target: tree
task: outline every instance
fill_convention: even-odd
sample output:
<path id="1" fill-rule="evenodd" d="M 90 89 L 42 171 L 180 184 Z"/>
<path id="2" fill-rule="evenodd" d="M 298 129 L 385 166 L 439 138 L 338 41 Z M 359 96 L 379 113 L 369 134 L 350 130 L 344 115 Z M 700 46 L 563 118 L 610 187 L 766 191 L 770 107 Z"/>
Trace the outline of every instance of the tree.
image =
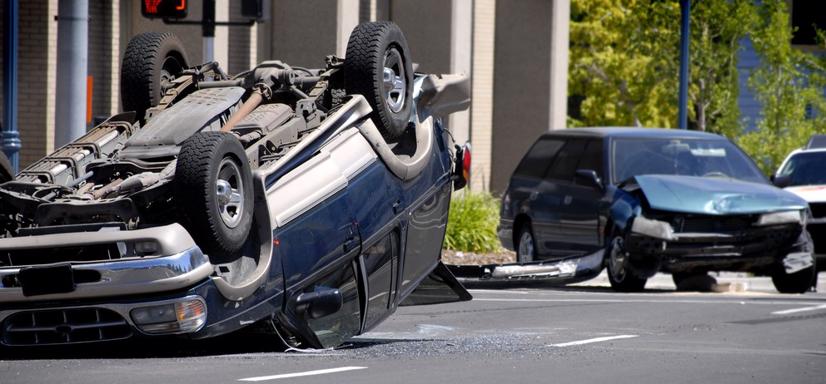
<path id="1" fill-rule="evenodd" d="M 664 75 L 672 66 L 660 52 L 668 42 L 676 43 L 678 35 L 665 26 L 665 19 L 675 12 L 679 15 L 679 7 L 673 2 L 652 2 L 644 0 L 573 0 L 571 6 L 569 88 L 571 94 L 580 96 L 582 101 L 577 112 L 571 117 L 573 125 L 612 126 L 618 125 L 649 126 L 671 126 L 676 119 L 676 94 L 673 80 Z"/>
<path id="2" fill-rule="evenodd" d="M 763 0 L 759 15 L 759 19 L 751 36 L 755 50 L 761 58 L 761 64 L 752 74 L 749 80 L 749 85 L 755 92 L 755 96 L 762 106 L 761 116 L 757 123 L 757 130 L 745 134 L 739 139 L 739 143 L 756 161 L 763 171 L 768 174 L 773 173 L 780 162 L 788 153 L 804 144 L 813 133 L 826 133 L 826 100 L 823 93 L 826 86 L 826 67 L 823 60 L 811 54 L 791 46 L 791 38 L 794 31 L 790 25 L 788 8 L 785 0 Z"/>
<path id="3" fill-rule="evenodd" d="M 676 123 L 679 56 L 680 18 L 679 2 L 673 1 L 636 0 L 573 0 L 572 5 L 571 40 L 569 85 L 572 95 L 581 95 L 582 103 L 573 123 L 582 125 L 625 125 L 670 127 Z M 689 123 L 692 128 L 735 136 L 742 130 L 737 105 L 738 86 L 737 55 L 741 40 L 748 32 L 755 15 L 754 6 L 750 0 L 706 0 L 693 2 L 691 11 L 689 113 Z"/>

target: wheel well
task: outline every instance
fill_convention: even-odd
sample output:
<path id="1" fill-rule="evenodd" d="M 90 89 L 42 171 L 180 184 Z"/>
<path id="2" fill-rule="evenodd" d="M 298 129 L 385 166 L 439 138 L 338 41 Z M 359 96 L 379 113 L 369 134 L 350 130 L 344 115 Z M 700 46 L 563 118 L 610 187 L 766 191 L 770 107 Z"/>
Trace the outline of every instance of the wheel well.
<path id="1" fill-rule="evenodd" d="M 524 225 L 530 225 L 531 221 L 530 217 L 526 214 L 522 213 L 522 214 L 517 215 L 514 221 L 513 229 L 512 234 L 512 239 L 514 247 L 518 247 L 518 242 L 519 238 L 518 238 L 521 230 Z"/>

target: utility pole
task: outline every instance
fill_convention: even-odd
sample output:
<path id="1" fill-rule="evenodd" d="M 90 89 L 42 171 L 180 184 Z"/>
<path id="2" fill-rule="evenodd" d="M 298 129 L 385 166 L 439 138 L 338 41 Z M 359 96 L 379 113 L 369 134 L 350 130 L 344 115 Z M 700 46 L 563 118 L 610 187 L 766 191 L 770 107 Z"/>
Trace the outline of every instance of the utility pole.
<path id="1" fill-rule="evenodd" d="M 215 22 L 216 6 L 216 0 L 203 0 L 203 17 L 201 23 L 202 27 L 203 45 L 203 62 L 209 62 L 214 61 Z"/>
<path id="2" fill-rule="evenodd" d="M 84 134 L 86 130 L 86 123 L 88 40 L 88 0 L 59 0 L 58 9 L 57 90 L 55 120 L 55 146 L 61 146 L 71 142 Z"/>
<path id="3" fill-rule="evenodd" d="M 4 69 L 3 73 L 4 87 L 4 116 L 2 136 L 2 149 L 9 159 L 15 174 L 19 170 L 19 153 L 21 146 L 17 124 L 17 63 L 18 41 L 18 21 L 19 7 L 18 0 L 6 0 L 4 11 L 4 46 L 3 59 Z"/>
<path id="4" fill-rule="evenodd" d="M 689 68 L 689 49 L 690 27 L 690 0 L 680 0 L 681 16 L 681 31 L 680 42 L 681 46 L 680 53 L 680 79 L 679 88 L 679 110 L 678 125 L 680 129 L 687 129 L 688 126 L 687 121 L 688 84 Z"/>

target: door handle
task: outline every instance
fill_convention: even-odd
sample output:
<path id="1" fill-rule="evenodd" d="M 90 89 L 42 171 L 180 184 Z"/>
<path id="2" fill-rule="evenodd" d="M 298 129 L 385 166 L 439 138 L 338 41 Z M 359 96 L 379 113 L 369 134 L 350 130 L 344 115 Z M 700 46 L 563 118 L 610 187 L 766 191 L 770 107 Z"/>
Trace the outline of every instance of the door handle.
<path id="1" fill-rule="evenodd" d="M 345 254 L 354 249 L 357 244 L 357 239 L 354 235 L 353 237 L 350 237 L 345 240 L 342 246 L 343 251 Z"/>

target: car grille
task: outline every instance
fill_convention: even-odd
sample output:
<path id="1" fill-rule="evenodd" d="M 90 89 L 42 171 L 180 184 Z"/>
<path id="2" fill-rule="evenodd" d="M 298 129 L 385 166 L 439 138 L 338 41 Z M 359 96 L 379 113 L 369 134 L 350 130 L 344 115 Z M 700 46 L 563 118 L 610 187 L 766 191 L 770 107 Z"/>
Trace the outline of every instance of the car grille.
<path id="1" fill-rule="evenodd" d="M 8 250 L 0 251 L 0 267 L 40 265 L 64 262 L 107 261 L 120 259 L 122 254 L 115 242 L 108 244 L 100 244 L 71 247 L 38 248 L 34 249 Z"/>
<path id="2" fill-rule="evenodd" d="M 101 308 L 71 308 L 68 309 L 24 311 L 13 314 L 5 319 L 2 325 L 2 341 L 4 345 L 15 346 L 68 344 L 95 342 L 100 341 L 126 339 L 132 335 L 132 329 L 122 316 L 112 310 Z"/>
<path id="3" fill-rule="evenodd" d="M 812 215 L 812 217 L 817 218 L 821 218 L 826 217 L 826 203 L 810 203 L 810 208 Z"/>

